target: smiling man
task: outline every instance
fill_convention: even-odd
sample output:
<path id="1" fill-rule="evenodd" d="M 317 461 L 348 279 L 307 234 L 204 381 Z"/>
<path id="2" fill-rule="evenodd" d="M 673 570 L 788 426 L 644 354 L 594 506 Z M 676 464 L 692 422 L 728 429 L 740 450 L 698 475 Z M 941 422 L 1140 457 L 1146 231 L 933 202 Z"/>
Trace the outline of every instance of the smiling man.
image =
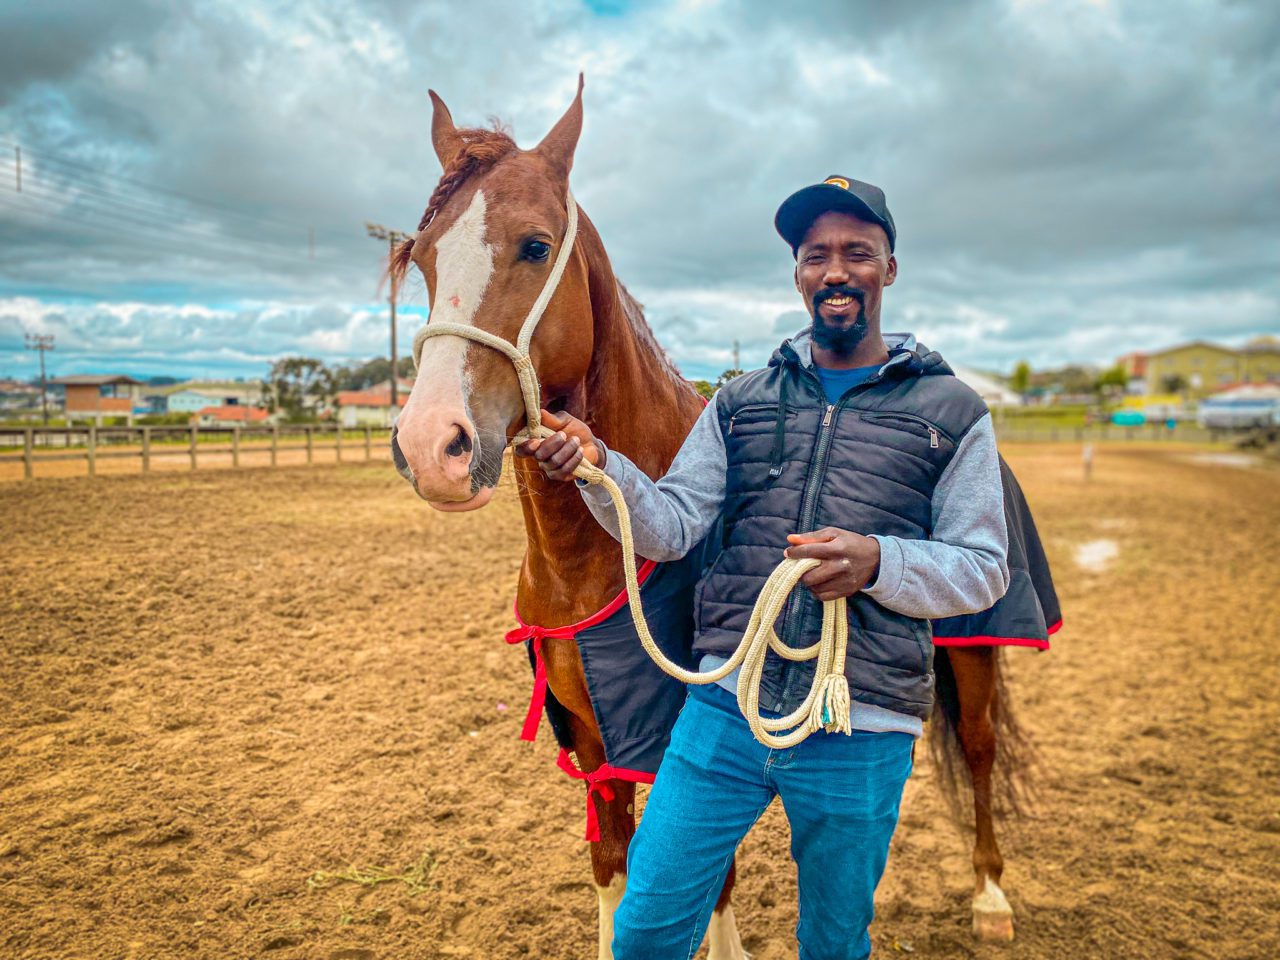
<path id="1" fill-rule="evenodd" d="M 549 476 L 567 481 L 584 455 L 618 481 L 630 506 L 637 553 L 660 562 L 682 557 L 723 518 L 723 548 L 698 585 L 695 651 L 704 670 L 723 664 L 741 640 L 760 586 L 784 556 L 820 559 L 785 607 L 778 634 L 792 648 L 817 641 L 823 600 L 848 597 L 851 736 L 819 731 L 794 748 L 774 751 L 755 741 L 735 702 L 736 673 L 717 684 L 691 687 L 629 852 L 627 889 L 615 918 L 616 960 L 676 960 L 696 953 L 738 843 L 775 797 L 780 797 L 790 823 L 799 883 L 799 947 L 801 960 L 847 960 L 869 956 L 874 891 L 883 872 L 915 741 L 933 704 L 931 620 L 986 610 L 1008 589 L 1007 539 L 1000 471 L 990 416 L 978 395 L 957 380 L 938 354 L 920 350 L 911 334 L 881 334 L 882 295 L 897 277 L 896 229 L 880 188 L 848 178 L 832 177 L 792 194 L 779 208 L 774 224 L 796 257 L 795 284 L 813 320 L 809 328 L 780 345 L 765 368 L 745 374 L 721 388 L 695 425 L 667 474 L 656 483 L 572 417 L 555 418 L 558 434 L 519 446 L 517 453 L 536 457 Z M 761 685 L 761 707 L 776 717 L 797 709 L 813 683 L 814 661 L 792 662 L 770 654 Z M 617 536 L 617 518 L 602 488 L 583 485 L 582 494 L 597 519 Z"/>

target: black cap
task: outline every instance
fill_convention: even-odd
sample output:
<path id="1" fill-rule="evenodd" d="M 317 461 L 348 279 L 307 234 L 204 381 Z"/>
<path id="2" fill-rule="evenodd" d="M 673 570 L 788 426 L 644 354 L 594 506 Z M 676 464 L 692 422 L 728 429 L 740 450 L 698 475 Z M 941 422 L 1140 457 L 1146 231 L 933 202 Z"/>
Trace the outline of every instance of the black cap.
<path id="1" fill-rule="evenodd" d="M 879 224 L 886 231 L 890 252 L 895 249 L 896 231 L 893 219 L 887 208 L 884 192 L 876 186 L 844 176 L 829 176 L 824 182 L 803 188 L 787 198 L 779 208 L 775 217 L 775 228 L 795 253 L 809 227 L 821 214 L 834 210 L 847 211 L 862 219 Z"/>

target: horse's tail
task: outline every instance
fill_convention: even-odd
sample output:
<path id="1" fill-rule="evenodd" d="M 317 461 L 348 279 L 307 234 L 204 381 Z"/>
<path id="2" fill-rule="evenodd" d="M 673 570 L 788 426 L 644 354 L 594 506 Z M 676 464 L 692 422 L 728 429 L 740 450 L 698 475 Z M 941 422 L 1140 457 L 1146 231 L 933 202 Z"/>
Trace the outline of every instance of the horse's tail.
<path id="1" fill-rule="evenodd" d="M 946 649 L 938 646 L 935 650 L 936 697 L 932 719 L 929 725 L 929 748 L 933 766 L 943 794 L 953 814 L 958 820 L 971 822 L 973 797 L 971 775 L 960 737 L 960 702 L 956 676 Z M 1018 724 L 1003 676 L 1001 651 L 996 647 L 992 651 L 995 693 L 991 711 L 996 740 L 996 754 L 991 777 L 992 813 L 997 816 L 1019 815 L 1024 809 L 1031 794 L 1033 758 L 1030 744 Z"/>

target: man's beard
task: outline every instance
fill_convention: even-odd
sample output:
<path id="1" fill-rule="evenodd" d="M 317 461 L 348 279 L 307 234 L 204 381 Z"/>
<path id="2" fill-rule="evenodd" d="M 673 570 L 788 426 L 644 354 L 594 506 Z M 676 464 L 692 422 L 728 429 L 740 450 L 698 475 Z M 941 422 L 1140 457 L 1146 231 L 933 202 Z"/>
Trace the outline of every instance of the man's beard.
<path id="1" fill-rule="evenodd" d="M 824 288 L 815 293 L 813 300 L 813 321 L 811 329 L 813 341 L 820 347 L 838 354 L 851 354 L 868 333 L 868 323 L 865 311 L 865 294 L 856 288 L 840 286 Z M 847 327 L 836 328 L 829 325 L 818 310 L 823 302 L 836 297 L 852 297 L 858 303 L 858 313 L 853 323 Z"/>

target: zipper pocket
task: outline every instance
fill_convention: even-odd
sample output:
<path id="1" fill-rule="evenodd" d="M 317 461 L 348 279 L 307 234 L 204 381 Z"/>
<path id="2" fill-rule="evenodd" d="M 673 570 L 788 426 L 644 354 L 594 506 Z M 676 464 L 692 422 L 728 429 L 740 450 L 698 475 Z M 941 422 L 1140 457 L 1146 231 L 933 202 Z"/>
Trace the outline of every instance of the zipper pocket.
<path id="1" fill-rule="evenodd" d="M 734 412 L 730 419 L 727 434 L 732 434 L 736 422 L 741 419 L 744 423 L 762 421 L 769 419 L 765 417 L 758 417 L 754 415 L 772 410 L 776 419 L 777 403 L 759 403 L 745 405 Z"/>
<path id="2" fill-rule="evenodd" d="M 933 424 L 923 418 L 911 414 L 901 413 L 884 413 L 862 412 L 860 415 L 861 419 L 871 422 L 883 422 L 890 423 L 894 422 L 905 423 L 922 428 L 928 433 L 931 448 L 937 450 L 940 446 L 940 438 L 944 437 L 950 442 L 954 443 L 952 438 Z"/>

